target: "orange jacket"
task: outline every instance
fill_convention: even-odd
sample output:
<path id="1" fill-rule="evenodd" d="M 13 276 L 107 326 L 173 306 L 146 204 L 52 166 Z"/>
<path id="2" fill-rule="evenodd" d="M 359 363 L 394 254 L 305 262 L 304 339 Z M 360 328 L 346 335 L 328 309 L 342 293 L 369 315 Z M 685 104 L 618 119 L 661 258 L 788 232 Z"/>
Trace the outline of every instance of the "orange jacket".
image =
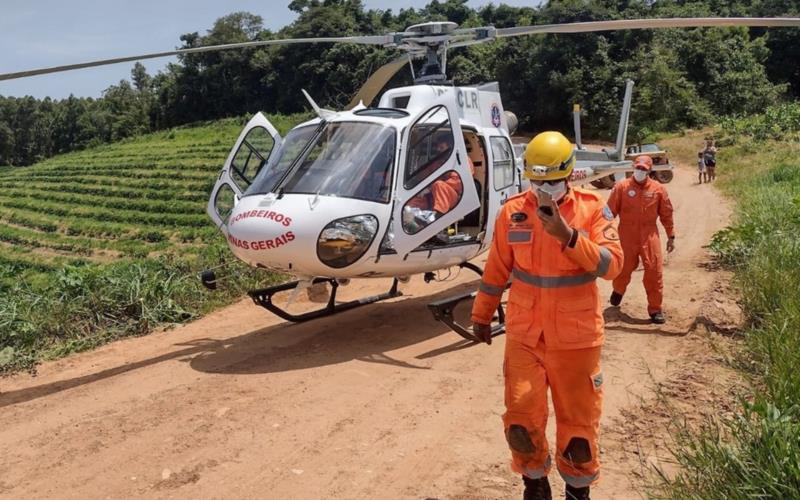
<path id="1" fill-rule="evenodd" d="M 628 240 L 634 240 L 638 236 L 642 242 L 647 241 L 653 234 L 658 235 L 656 223 L 659 217 L 668 237 L 674 236 L 673 208 L 666 190 L 661 184 L 648 177 L 643 184 L 639 184 L 632 177 L 616 183 L 612 191 L 607 204 L 613 214 L 620 217 L 619 230 L 623 239 Z"/>
<path id="2" fill-rule="evenodd" d="M 546 232 L 536 214 L 539 203 L 531 190 L 508 199 L 497 217 L 492 245 L 472 312 L 472 322 L 488 324 L 496 311 L 509 277 L 513 277 L 506 311 L 506 331 L 508 336 L 535 346 L 542 334 L 549 350 L 579 349 L 601 345 L 604 339 L 601 303 L 595 281 L 597 277 L 612 280 L 621 270 L 623 255 L 613 218 L 598 195 L 572 187 L 558 207 L 561 214 L 570 226 L 578 230 L 577 238 L 571 240 L 572 246 L 562 244 Z"/>

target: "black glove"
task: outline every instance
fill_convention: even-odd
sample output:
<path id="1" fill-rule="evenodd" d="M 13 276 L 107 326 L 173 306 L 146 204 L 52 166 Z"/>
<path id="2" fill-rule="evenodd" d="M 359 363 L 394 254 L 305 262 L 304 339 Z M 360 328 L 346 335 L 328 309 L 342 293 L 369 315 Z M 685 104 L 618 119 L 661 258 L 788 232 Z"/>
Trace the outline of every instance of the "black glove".
<path id="1" fill-rule="evenodd" d="M 474 323 L 473 326 L 473 332 L 475 336 L 480 342 L 484 342 L 491 346 L 492 340 L 492 330 L 490 325 L 486 324 Z"/>

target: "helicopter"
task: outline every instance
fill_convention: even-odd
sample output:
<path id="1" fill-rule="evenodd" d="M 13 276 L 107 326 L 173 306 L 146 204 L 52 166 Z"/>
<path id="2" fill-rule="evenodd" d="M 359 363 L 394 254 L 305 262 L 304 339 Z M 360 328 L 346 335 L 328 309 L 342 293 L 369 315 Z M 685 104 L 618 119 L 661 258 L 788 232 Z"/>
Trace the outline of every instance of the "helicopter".
<path id="1" fill-rule="evenodd" d="M 458 266 L 483 274 L 471 260 L 489 250 L 496 214 L 507 199 L 530 188 L 522 174 L 522 145 L 512 143 L 518 118 L 503 108 L 499 85 L 493 82 L 471 86 L 456 86 L 446 78 L 447 50 L 521 35 L 598 32 L 607 30 L 720 26 L 800 27 L 800 18 L 675 18 L 587 22 L 505 28 L 460 28 L 453 22 L 430 22 L 411 26 L 404 31 L 382 35 L 271 40 L 202 47 L 126 57 L 0 75 L 1 80 L 172 55 L 267 45 L 310 43 L 350 43 L 375 45 L 404 52 L 402 56 L 383 66 L 370 76 L 344 111 L 324 110 L 302 89 L 317 117 L 296 126 L 283 138 L 262 112 L 256 113 L 244 127 L 226 159 L 208 200 L 207 214 L 223 234 L 234 256 L 248 265 L 296 276 L 295 281 L 248 292 L 255 303 L 291 322 L 303 322 L 402 295 L 398 284 L 422 273 L 426 282 L 435 279 L 435 272 Z M 620 180 L 633 166 L 625 157 L 627 131 L 634 82 L 627 80 L 614 148 L 591 152 L 583 146 L 580 134 L 580 107 L 573 108 L 576 164 L 570 182 L 579 185 L 610 176 Z M 274 301 L 274 295 L 324 284 L 330 285 L 326 305 L 316 310 L 294 314 Z M 337 289 L 355 278 L 392 278 L 391 288 L 384 293 L 346 302 L 336 302 Z M 466 339 L 476 341 L 469 328 L 455 320 L 453 312 L 458 303 L 475 297 L 473 291 L 428 304 L 435 317 Z M 414 85 L 386 90 L 374 106 L 370 106 L 394 74 L 409 64 Z M 213 290 L 219 282 L 213 268 L 200 274 L 203 285 Z M 501 304 L 491 330 L 494 336 L 504 331 L 504 315 Z M 420 72 L 414 73 L 414 59 L 424 59 Z M 666 163 L 657 169 L 673 169 Z"/>

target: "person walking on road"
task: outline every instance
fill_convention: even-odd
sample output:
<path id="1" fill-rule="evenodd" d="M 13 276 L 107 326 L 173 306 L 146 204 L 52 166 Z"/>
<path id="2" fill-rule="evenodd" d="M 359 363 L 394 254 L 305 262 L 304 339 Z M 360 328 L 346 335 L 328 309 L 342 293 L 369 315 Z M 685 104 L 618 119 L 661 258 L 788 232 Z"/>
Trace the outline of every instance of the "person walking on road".
<path id="1" fill-rule="evenodd" d="M 714 143 L 714 139 L 707 139 L 705 147 L 702 152 L 707 173 L 707 183 L 715 179 L 716 159 L 717 149 Z"/>
<path id="2" fill-rule="evenodd" d="M 548 476 L 552 463 L 545 434 L 548 417 L 547 389 L 551 391 L 557 426 L 555 464 L 566 485 L 567 499 L 589 499 L 589 487 L 599 479 L 598 434 L 604 381 L 599 363 L 604 338 L 604 323 L 596 278 L 611 280 L 619 273 L 623 261 L 622 250 L 613 217 L 597 194 L 570 187 L 568 181 L 575 164 L 574 148 L 560 132 L 543 132 L 530 140 L 525 153 L 525 176 L 531 180 L 531 189 L 508 199 L 496 219 L 495 232 L 485 269 L 472 310 L 473 331 L 479 340 L 491 344 L 491 322 L 508 282 L 512 278 L 505 324 L 507 336 L 504 363 L 506 413 L 503 418 L 506 439 L 511 452 L 513 470 L 522 475 L 526 500 L 552 499 Z"/>
<path id="3" fill-rule="evenodd" d="M 706 169 L 705 162 L 702 151 L 698 153 L 698 184 L 702 184 L 704 181 L 708 182 L 707 170 Z"/>
<path id="4" fill-rule="evenodd" d="M 630 282 L 632 272 L 637 268 L 640 258 L 644 268 L 643 283 L 646 291 L 648 304 L 647 309 L 651 322 L 662 325 L 665 321 L 662 309 L 663 293 L 663 258 L 660 239 L 656 223 L 659 218 L 666 232 L 668 239 L 666 247 L 668 253 L 673 251 L 675 238 L 673 218 L 673 208 L 665 187 L 648 176 L 652 168 L 652 158 L 644 155 L 635 159 L 633 176 L 615 184 L 608 201 L 608 208 L 613 215 L 620 218 L 619 230 L 624 256 L 624 262 L 621 273 L 613 281 L 613 291 L 610 298 L 611 305 L 619 306 Z"/>

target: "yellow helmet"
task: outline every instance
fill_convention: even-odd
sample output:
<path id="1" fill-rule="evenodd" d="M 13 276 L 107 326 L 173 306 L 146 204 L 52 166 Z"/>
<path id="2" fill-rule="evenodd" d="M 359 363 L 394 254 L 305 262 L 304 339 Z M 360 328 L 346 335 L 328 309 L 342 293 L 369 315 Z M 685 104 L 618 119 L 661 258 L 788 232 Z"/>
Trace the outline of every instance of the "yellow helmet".
<path id="1" fill-rule="evenodd" d="M 527 179 L 544 181 L 566 179 L 570 177 L 575 164 L 575 153 L 571 142 L 560 132 L 548 131 L 536 135 L 527 145 L 524 157 L 524 174 Z"/>

